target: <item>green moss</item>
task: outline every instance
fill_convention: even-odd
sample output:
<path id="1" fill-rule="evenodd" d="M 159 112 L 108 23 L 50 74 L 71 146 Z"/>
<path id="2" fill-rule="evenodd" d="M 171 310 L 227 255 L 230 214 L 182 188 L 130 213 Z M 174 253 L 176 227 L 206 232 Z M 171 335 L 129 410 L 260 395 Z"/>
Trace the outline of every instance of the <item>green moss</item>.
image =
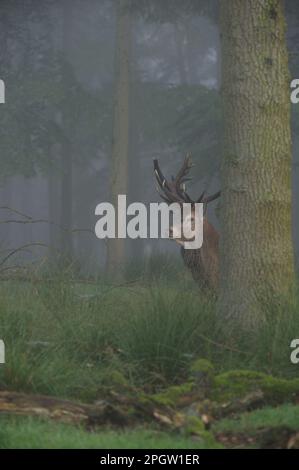
<path id="1" fill-rule="evenodd" d="M 253 391 L 260 390 L 264 393 L 266 403 L 277 403 L 290 400 L 297 394 L 299 394 L 299 379 L 294 379 L 290 380 L 278 378 L 259 372 L 243 370 L 237 370 L 235 371 L 229 371 L 215 377 L 214 388 L 212 394 L 212 398 L 222 402 L 231 400 L 235 398 L 240 398 Z"/>
<path id="2" fill-rule="evenodd" d="M 223 419 L 217 422 L 213 426 L 213 432 L 223 432 L 246 433 L 254 432 L 259 429 L 271 428 L 286 427 L 295 431 L 299 431 L 299 405 L 285 404 L 284 405 L 272 407 L 268 407 L 250 412 L 242 413 L 236 420 L 236 417 Z"/>
<path id="3" fill-rule="evenodd" d="M 204 425 L 201 419 L 195 416 L 187 416 L 186 419 L 186 423 L 184 427 L 184 432 L 188 434 L 202 435 L 205 431 Z"/>
<path id="4" fill-rule="evenodd" d="M 198 359 L 194 362 L 193 362 L 190 368 L 190 370 L 191 374 L 195 374 L 199 372 L 211 374 L 214 374 L 214 368 L 213 364 L 209 361 L 205 359 Z"/>
<path id="5" fill-rule="evenodd" d="M 204 442 L 209 446 L 207 447 L 216 448 L 222 448 L 216 441 L 214 437 L 210 432 L 206 430 L 203 423 L 201 419 L 195 416 L 186 416 L 186 422 L 183 428 L 183 433 L 185 437 L 190 436 L 190 435 L 195 436 Z"/>
<path id="6" fill-rule="evenodd" d="M 160 405 L 175 407 L 179 405 L 180 399 L 191 393 L 195 395 L 194 400 L 203 398 L 203 392 L 210 388 L 214 380 L 214 366 L 207 359 L 198 359 L 190 366 L 190 379 L 186 382 L 180 385 L 172 386 L 162 392 L 150 396 L 151 400 Z"/>
<path id="7" fill-rule="evenodd" d="M 124 387 L 128 386 L 128 382 L 124 375 L 119 371 L 117 370 L 110 370 L 108 374 L 107 372 L 107 378 L 109 378 L 109 383 L 110 381 L 111 386 L 120 386 Z"/>
<path id="8" fill-rule="evenodd" d="M 179 400 L 187 394 L 194 390 L 194 382 L 187 382 L 180 385 L 170 387 L 166 390 L 160 393 L 156 394 L 150 396 L 149 399 L 160 405 L 175 407 L 177 406 Z"/>
<path id="9" fill-rule="evenodd" d="M 214 377 L 215 373 L 213 364 L 209 361 L 205 359 L 198 359 L 192 364 L 190 368 L 190 372 L 191 378 L 195 381 L 197 386 L 203 391 L 210 389 L 214 382 Z"/>

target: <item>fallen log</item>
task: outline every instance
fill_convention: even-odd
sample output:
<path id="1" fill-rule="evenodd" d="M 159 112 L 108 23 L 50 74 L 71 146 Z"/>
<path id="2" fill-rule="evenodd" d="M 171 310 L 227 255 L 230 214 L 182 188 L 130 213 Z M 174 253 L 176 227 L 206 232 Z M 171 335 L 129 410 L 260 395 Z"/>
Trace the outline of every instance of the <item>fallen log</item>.
<path id="1" fill-rule="evenodd" d="M 92 404 L 85 404 L 69 400 L 43 395 L 26 394 L 12 391 L 0 391 L 0 415 L 28 416 L 45 418 L 59 422 L 83 426 L 89 429 L 100 426 L 106 425 L 120 427 L 133 426 L 141 422 L 154 422 L 160 426 L 175 429 L 179 428 L 185 424 L 185 420 L 181 414 L 165 406 L 159 406 L 151 401 L 143 402 L 135 396 L 131 397 L 115 393 L 111 393 L 110 399 L 100 400 Z"/>
<path id="2" fill-rule="evenodd" d="M 129 424 L 130 416 L 118 407 L 105 401 L 99 402 L 95 405 L 84 404 L 80 403 L 48 396 L 40 395 L 29 395 L 21 393 L 8 391 L 0 391 L 0 414 L 42 417 L 54 420 L 60 422 L 87 426 L 87 427 L 107 424 L 111 424 L 119 426 L 125 426 Z"/>

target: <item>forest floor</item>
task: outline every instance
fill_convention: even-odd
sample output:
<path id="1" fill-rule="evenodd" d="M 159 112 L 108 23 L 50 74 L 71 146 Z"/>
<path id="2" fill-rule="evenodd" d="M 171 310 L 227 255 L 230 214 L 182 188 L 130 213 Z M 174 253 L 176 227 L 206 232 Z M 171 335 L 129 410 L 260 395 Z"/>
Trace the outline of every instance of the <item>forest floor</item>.
<path id="1" fill-rule="evenodd" d="M 213 299 L 202 298 L 191 282 L 182 279 L 179 284 L 174 280 L 127 281 L 116 286 L 105 282 L 79 281 L 56 277 L 52 279 L 34 277 L 29 282 L 19 279 L 0 282 L 0 338 L 5 341 L 6 364 L 0 366 L 0 448 L 222 448 L 299 448 L 299 386 L 298 367 L 290 362 L 290 342 L 299 333 L 298 302 L 291 306 L 272 306 L 267 325 L 253 337 L 223 337 L 217 324 Z"/>

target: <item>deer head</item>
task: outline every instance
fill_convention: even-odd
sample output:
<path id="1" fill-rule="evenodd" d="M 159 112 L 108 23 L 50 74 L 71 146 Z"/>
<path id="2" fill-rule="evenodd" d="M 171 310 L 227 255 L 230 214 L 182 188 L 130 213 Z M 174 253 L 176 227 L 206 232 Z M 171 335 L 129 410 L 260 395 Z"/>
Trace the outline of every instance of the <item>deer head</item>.
<path id="1" fill-rule="evenodd" d="M 157 189 L 160 196 L 163 200 L 169 204 L 174 203 L 182 204 L 187 203 L 191 204 L 191 213 L 186 218 L 181 220 L 181 225 L 183 226 L 189 224 L 194 231 L 196 214 L 195 209 L 195 203 L 202 203 L 204 207 L 203 213 L 205 217 L 208 204 L 220 196 L 220 191 L 210 196 L 206 196 L 206 191 L 202 192 L 198 199 L 194 200 L 187 194 L 184 184 L 192 179 L 187 175 L 193 166 L 191 156 L 187 154 L 182 166 L 176 176 L 169 181 L 164 176 L 159 165 L 158 160 L 154 159 L 154 171 L 157 183 Z M 186 241 L 189 241 L 182 235 L 184 232 L 181 227 L 177 227 L 172 225 L 169 231 L 169 237 L 173 239 L 178 243 L 183 246 Z"/>
<path id="2" fill-rule="evenodd" d="M 177 203 L 182 204 L 187 203 L 191 204 L 191 213 L 186 217 L 191 217 L 191 221 L 186 219 L 182 216 L 181 227 L 171 226 L 169 230 L 169 237 L 173 239 L 182 246 L 182 255 L 185 263 L 191 270 L 194 279 L 204 285 L 212 288 L 216 288 L 218 284 L 219 258 L 218 249 L 218 241 L 219 237 L 218 233 L 212 225 L 208 221 L 206 217 L 207 207 L 209 203 L 219 198 L 221 191 L 206 197 L 206 191 L 202 192 L 198 199 L 194 200 L 187 193 L 185 187 L 185 183 L 191 179 L 188 175 L 190 170 L 193 166 L 191 156 L 187 155 L 182 166 L 175 177 L 172 177 L 170 181 L 165 178 L 160 168 L 157 160 L 154 160 L 154 171 L 157 183 L 157 189 L 160 196 L 167 204 Z M 187 250 L 183 248 L 187 240 L 181 234 L 185 232 L 182 228 L 184 224 L 191 223 L 192 231 L 196 227 L 195 222 L 196 213 L 195 208 L 195 203 L 203 203 L 203 243 L 201 249 Z"/>

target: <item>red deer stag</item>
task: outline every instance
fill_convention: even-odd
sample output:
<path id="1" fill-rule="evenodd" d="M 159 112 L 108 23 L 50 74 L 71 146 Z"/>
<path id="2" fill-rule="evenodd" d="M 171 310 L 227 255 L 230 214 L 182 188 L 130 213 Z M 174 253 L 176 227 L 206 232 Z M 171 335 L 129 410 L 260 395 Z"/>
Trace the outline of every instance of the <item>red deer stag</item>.
<path id="1" fill-rule="evenodd" d="M 197 200 L 192 200 L 185 190 L 185 182 L 191 180 L 187 176 L 191 167 L 193 166 L 191 157 L 187 155 L 183 164 L 176 177 L 172 177 L 171 181 L 166 180 L 160 168 L 157 160 L 154 160 L 154 171 L 158 186 L 157 188 L 161 198 L 169 204 L 176 202 L 180 204 L 187 203 L 195 204 L 196 203 L 203 203 L 204 207 L 203 230 L 203 243 L 200 249 L 185 249 L 184 244 L 187 240 L 182 236 L 176 239 L 174 227 L 170 227 L 169 232 L 169 236 L 181 245 L 181 253 L 185 264 L 191 271 L 193 278 L 201 287 L 205 287 L 213 290 L 217 289 L 219 278 L 219 235 L 215 228 L 207 219 L 207 205 L 216 199 L 220 196 L 220 191 L 210 196 L 206 196 L 206 191 L 203 192 Z M 195 205 L 191 209 L 191 220 L 193 229 L 195 225 Z M 182 228 L 186 221 L 182 220 Z M 179 233 L 184 233 L 184 230 L 180 230 Z"/>

